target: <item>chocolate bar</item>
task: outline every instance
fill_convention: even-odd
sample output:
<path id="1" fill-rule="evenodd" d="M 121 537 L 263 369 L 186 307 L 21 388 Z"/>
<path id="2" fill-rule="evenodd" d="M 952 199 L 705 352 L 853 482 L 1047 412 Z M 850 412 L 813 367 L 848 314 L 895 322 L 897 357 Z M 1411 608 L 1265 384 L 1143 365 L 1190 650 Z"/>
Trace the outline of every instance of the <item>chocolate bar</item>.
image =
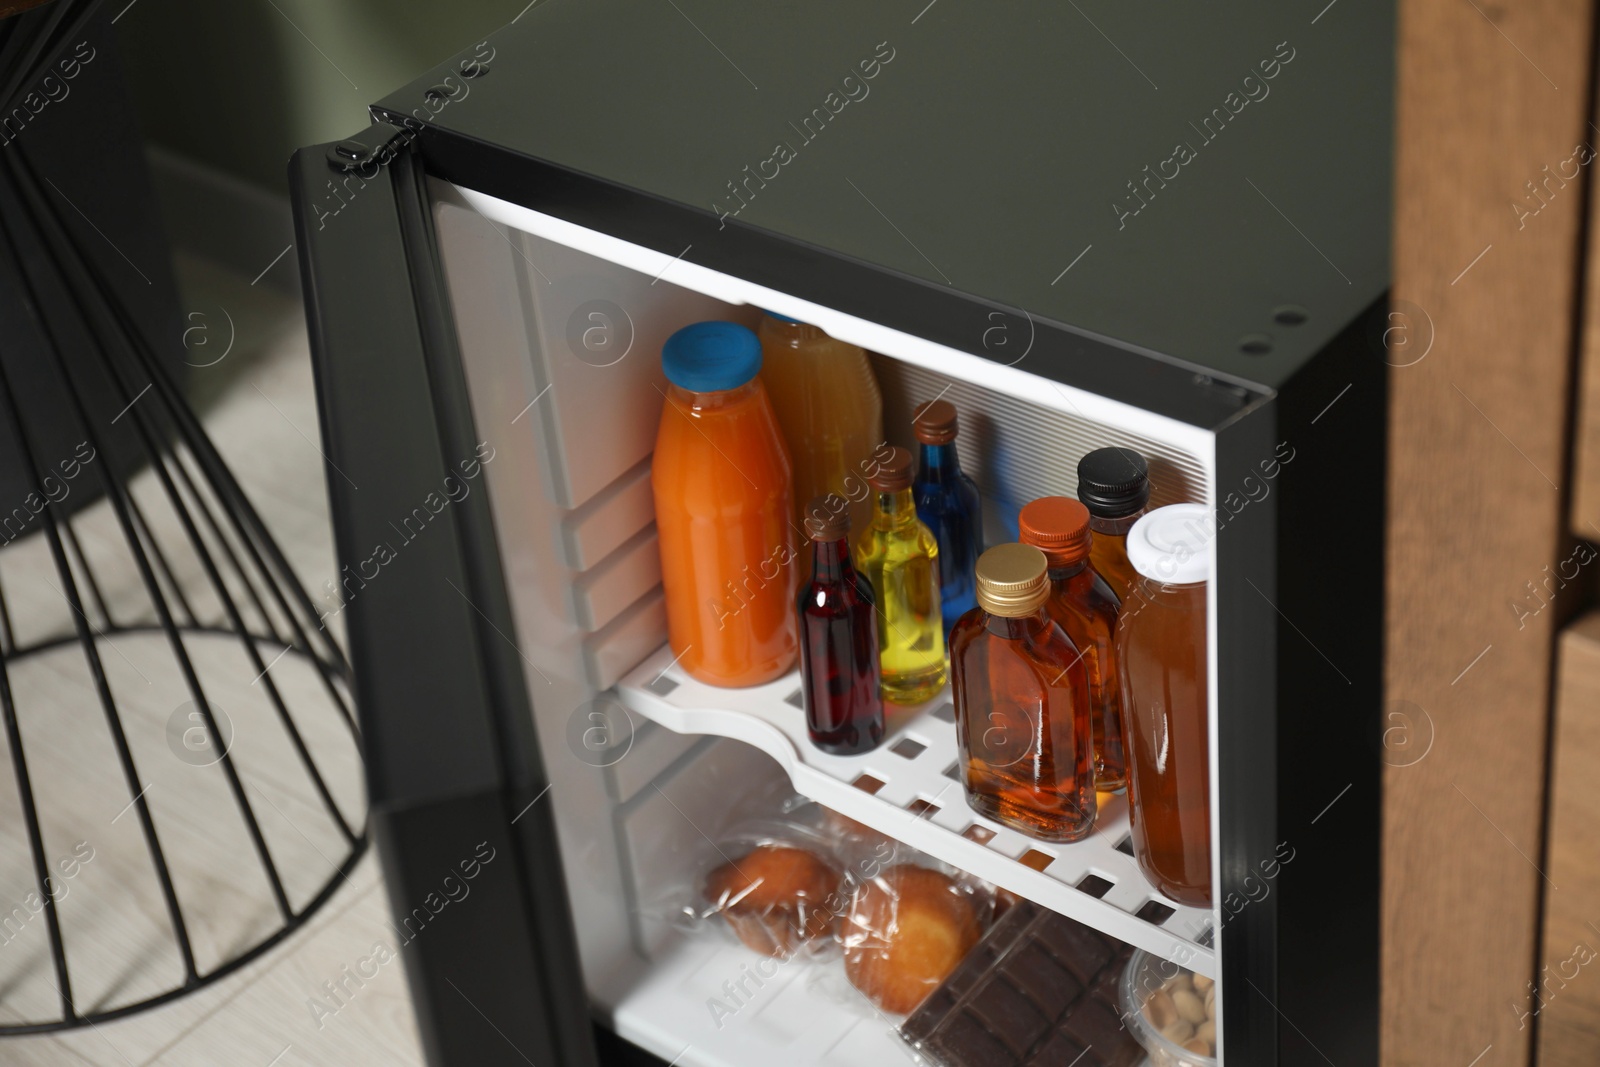
<path id="1" fill-rule="evenodd" d="M 1133 948 L 1064 916 L 1024 900 L 1008 909 L 950 976 L 904 1021 L 898 1033 L 925 1061 L 945 1067 L 1129 1067 L 1141 1061 L 1144 1051 L 1121 1023 L 1116 988 Z"/>

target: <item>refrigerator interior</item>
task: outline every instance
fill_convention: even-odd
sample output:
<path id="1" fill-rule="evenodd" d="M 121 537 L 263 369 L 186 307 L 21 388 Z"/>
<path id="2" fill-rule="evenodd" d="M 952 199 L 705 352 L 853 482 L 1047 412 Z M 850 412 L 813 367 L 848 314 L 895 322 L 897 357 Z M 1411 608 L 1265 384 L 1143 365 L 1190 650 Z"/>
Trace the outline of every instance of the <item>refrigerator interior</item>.
<path id="1" fill-rule="evenodd" d="M 721 831 L 793 790 L 947 863 L 1208 976 L 1217 976 L 1216 912 L 1172 905 L 1147 885 L 1132 858 L 1124 800 L 1113 801 L 1088 840 L 1060 846 L 1036 842 L 976 815 L 965 803 L 955 772 L 954 718 L 948 690 L 924 707 L 891 711 L 884 745 L 862 757 L 828 757 L 807 743 L 796 677 L 740 691 L 705 686 L 677 670 L 668 646 L 653 519 L 649 461 L 666 385 L 658 363 L 661 344 L 676 328 L 711 317 L 755 324 L 764 306 L 866 347 L 884 396 L 884 427 L 891 442 L 910 446 L 910 413 L 918 402 L 943 395 L 961 411 L 960 461 L 984 494 L 986 544 L 1016 539 L 1016 509 L 1038 495 L 1076 495 L 1076 458 L 1106 444 L 1131 446 L 1150 459 L 1153 505 L 1212 499 L 1214 461 L 1212 433 L 1047 380 L 1028 371 L 1025 316 L 997 316 L 1012 366 L 962 353 L 476 193 L 434 182 L 435 220 L 514 619 L 544 761 L 554 813 L 590 1002 L 619 1033 L 671 1063 L 709 1067 L 760 1064 L 874 1065 L 910 1061 L 886 1018 L 833 974 L 785 963 L 770 977 L 750 977 L 759 957 L 727 937 L 685 934 L 676 916 Z M 1214 588 L 1210 608 L 1213 885 L 1218 885 L 1216 629 Z"/>

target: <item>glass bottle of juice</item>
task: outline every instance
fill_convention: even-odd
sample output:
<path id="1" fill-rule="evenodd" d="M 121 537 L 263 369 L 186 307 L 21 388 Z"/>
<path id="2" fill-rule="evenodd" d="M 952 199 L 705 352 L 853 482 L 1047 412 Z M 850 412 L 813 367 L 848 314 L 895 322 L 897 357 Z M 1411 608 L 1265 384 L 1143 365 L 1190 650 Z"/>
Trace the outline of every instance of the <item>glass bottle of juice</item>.
<path id="1" fill-rule="evenodd" d="M 1126 544 L 1128 532 L 1145 510 L 1150 494 L 1147 462 L 1139 453 L 1124 447 L 1109 447 L 1094 450 L 1083 456 L 1078 463 L 1078 497 L 1090 512 L 1093 538 L 1089 565 L 1105 580 L 1119 600 L 1124 600 L 1139 581 L 1129 562 Z"/>
<path id="2" fill-rule="evenodd" d="M 1121 682 L 1125 742 L 1128 750 L 1130 817 L 1135 858 L 1154 888 L 1180 904 L 1209 908 L 1212 900 L 1211 876 L 1206 613 L 1211 515 L 1203 505 L 1181 504 L 1151 510 L 1134 525 L 1128 536 L 1128 555 L 1139 576 L 1136 610 L 1124 610 L 1115 639 Z"/>
<path id="3" fill-rule="evenodd" d="M 1046 609 L 1081 651 L 1088 678 L 1093 737 L 1096 788 L 1103 792 L 1120 793 L 1127 786 L 1120 706 L 1120 688 L 1113 643 L 1120 604 L 1105 581 L 1088 565 L 1091 549 L 1090 514 L 1081 502 L 1064 497 L 1047 497 L 1034 500 L 1022 508 L 1019 515 L 1020 541 L 1043 550 L 1048 561 L 1051 592 Z"/>
<path id="4" fill-rule="evenodd" d="M 977 606 L 959 621 L 952 637 L 952 665 L 958 745 L 968 803 L 975 811 L 1045 841 L 1076 841 L 1091 832 L 1097 813 L 1087 670 L 1072 641 L 1044 609 L 1050 592 L 1045 555 L 1033 546 L 1006 543 L 986 551 L 977 563 Z"/>
<path id="5" fill-rule="evenodd" d="M 957 411 L 951 402 L 940 399 L 920 405 L 914 414 L 913 431 L 920 445 L 920 460 L 913 490 L 918 516 L 933 533 L 939 545 L 942 612 L 947 639 L 956 621 L 975 605 L 974 572 L 976 561 L 982 550 L 982 517 L 977 486 L 960 468 L 955 445 L 958 429 Z"/>
<path id="6" fill-rule="evenodd" d="M 793 606 L 797 586 L 788 454 L 760 379 L 761 349 L 755 334 L 740 324 L 712 320 L 676 331 L 663 346 L 662 363 L 668 386 L 652 464 L 652 478 L 670 644 L 680 666 L 693 677 L 715 685 L 741 687 L 772 681 L 793 667 L 797 650 L 797 627 Z"/>
<path id="7" fill-rule="evenodd" d="M 855 566 L 870 582 L 877 608 L 883 699 L 902 705 L 922 703 L 934 697 L 945 684 L 947 673 L 938 568 L 938 545 L 930 531 L 917 517 L 911 494 L 912 458 L 904 448 L 893 447 L 882 460 L 869 464 L 868 475 L 874 501 L 871 523 L 855 545 Z"/>
<path id="8" fill-rule="evenodd" d="M 817 327 L 767 311 L 758 328 L 764 357 L 761 374 L 789 449 L 792 466 L 797 528 L 804 529 L 800 509 L 815 496 L 834 493 L 850 501 L 850 526 L 859 539 L 871 518 L 871 495 L 865 483 L 863 465 L 883 439 L 881 393 L 865 352 L 858 346 L 832 338 Z"/>
<path id="9" fill-rule="evenodd" d="M 800 634 L 802 690 L 810 740 L 821 750 L 840 755 L 858 754 L 875 748 L 885 735 L 885 720 L 880 688 L 879 646 L 876 613 L 869 582 L 852 566 L 848 542 L 849 516 L 838 496 L 817 496 L 806 508 L 805 523 L 811 544 L 812 568 L 810 581 L 801 585 L 797 602 Z"/>

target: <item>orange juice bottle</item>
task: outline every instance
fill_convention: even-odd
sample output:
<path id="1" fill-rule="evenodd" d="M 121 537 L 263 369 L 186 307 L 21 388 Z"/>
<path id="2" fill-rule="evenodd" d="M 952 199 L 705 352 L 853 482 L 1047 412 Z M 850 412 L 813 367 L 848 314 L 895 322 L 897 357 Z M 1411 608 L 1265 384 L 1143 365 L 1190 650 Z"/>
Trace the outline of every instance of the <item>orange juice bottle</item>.
<path id="1" fill-rule="evenodd" d="M 871 526 L 873 493 L 867 484 L 864 464 L 883 441 L 882 395 L 865 352 L 858 346 L 832 338 L 817 327 L 767 311 L 758 328 L 763 352 L 762 376 L 777 415 L 793 464 L 795 519 L 802 530 L 804 518 L 798 511 L 814 497 L 834 494 L 848 501 L 850 527 L 857 543 Z"/>
<path id="2" fill-rule="evenodd" d="M 662 349 L 663 370 L 669 382 L 652 464 L 652 478 L 670 644 L 680 666 L 699 681 L 740 688 L 772 681 L 792 668 L 797 654 L 795 536 L 791 524 L 791 467 L 787 450 L 761 379 L 762 349 L 754 332 L 733 322 L 713 321 L 686 326 L 671 336 Z"/>

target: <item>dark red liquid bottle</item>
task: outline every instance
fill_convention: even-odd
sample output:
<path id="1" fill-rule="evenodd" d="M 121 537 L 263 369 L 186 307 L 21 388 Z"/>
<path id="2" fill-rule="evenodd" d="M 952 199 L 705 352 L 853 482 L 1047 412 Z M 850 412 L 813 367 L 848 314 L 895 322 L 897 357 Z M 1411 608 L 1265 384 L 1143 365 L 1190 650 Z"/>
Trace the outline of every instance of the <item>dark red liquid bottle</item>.
<path id="1" fill-rule="evenodd" d="M 876 747 L 886 733 L 881 695 L 877 624 L 870 584 L 856 571 L 850 560 L 848 511 L 831 506 L 840 499 L 817 496 L 806 507 L 805 524 L 812 544 L 812 571 L 810 580 L 801 584 L 797 600 L 800 636 L 802 689 L 810 739 L 819 749 L 837 755 L 860 754 Z"/>

